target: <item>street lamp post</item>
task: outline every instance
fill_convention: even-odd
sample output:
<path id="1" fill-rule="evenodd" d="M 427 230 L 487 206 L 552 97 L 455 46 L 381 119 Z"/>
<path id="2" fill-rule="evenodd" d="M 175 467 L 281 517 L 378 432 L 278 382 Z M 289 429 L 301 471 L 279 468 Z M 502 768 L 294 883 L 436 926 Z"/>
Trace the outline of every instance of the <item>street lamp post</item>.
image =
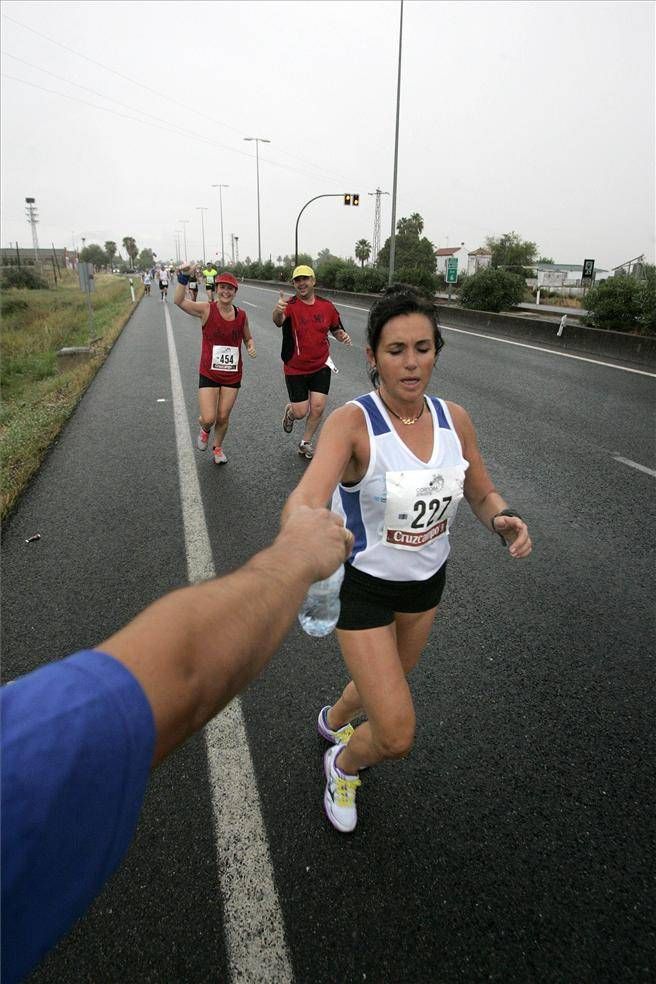
<path id="1" fill-rule="evenodd" d="M 261 240 L 260 217 L 260 197 L 259 174 L 259 142 L 266 143 L 270 143 L 270 139 L 256 137 L 252 138 L 251 137 L 243 139 L 248 142 L 254 141 L 256 144 L 256 163 L 257 185 L 257 206 L 258 228 L 258 262 L 261 263 Z"/>
<path id="2" fill-rule="evenodd" d="M 313 202 L 320 198 L 329 197 L 345 197 L 343 193 L 326 193 L 314 197 L 307 202 L 305 204 L 301 209 L 297 217 L 295 228 L 295 255 L 294 266 L 298 266 L 298 256 L 299 252 L 298 247 L 298 231 L 300 218 L 306 208 Z"/>
<path id="3" fill-rule="evenodd" d="M 181 242 L 180 237 L 182 233 L 182 230 L 174 230 L 175 239 L 176 255 L 176 259 L 178 264 L 182 263 L 182 259 L 180 255 L 181 251 Z"/>
<path id="4" fill-rule="evenodd" d="M 185 263 L 188 262 L 187 246 L 186 229 L 186 224 L 188 224 L 189 220 L 177 220 L 183 226 L 184 248 L 184 259 Z"/>
<path id="5" fill-rule="evenodd" d="M 222 200 L 222 188 L 226 188 L 231 187 L 227 184 L 213 184 L 212 187 L 219 189 L 220 211 L 220 220 L 221 242 L 221 264 L 223 269 L 225 267 L 224 246 L 224 228 L 223 223 Z"/>
<path id="6" fill-rule="evenodd" d="M 204 213 L 208 209 L 205 207 L 196 207 L 196 210 L 199 210 L 201 213 L 202 241 L 203 249 L 203 262 L 205 265 L 206 261 L 205 231 L 204 228 Z"/>
<path id="7" fill-rule="evenodd" d="M 392 204 L 389 269 L 388 284 L 392 285 L 394 273 L 395 251 L 395 238 L 397 182 L 399 130 L 400 104 L 401 76 L 402 42 L 403 18 L 403 0 L 401 0 L 400 9 L 397 87 L 396 116 L 394 162 Z"/>

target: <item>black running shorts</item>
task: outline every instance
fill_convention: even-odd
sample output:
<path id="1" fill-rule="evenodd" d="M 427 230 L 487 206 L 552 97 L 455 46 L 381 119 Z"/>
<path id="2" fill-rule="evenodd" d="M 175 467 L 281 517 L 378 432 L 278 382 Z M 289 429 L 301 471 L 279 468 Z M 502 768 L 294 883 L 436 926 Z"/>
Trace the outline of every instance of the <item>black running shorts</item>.
<path id="1" fill-rule="evenodd" d="M 220 383 L 201 374 L 199 374 L 199 388 L 219 388 L 223 387 L 228 388 L 235 388 L 237 389 L 241 387 L 241 382 L 231 383 Z"/>
<path id="2" fill-rule="evenodd" d="M 337 629 L 360 630 L 389 625 L 394 622 L 394 613 L 420 613 L 437 607 L 441 599 L 446 580 L 446 561 L 433 576 L 423 581 L 390 581 L 375 577 L 359 570 L 347 563 L 345 567 L 345 575 L 340 594 L 341 609 Z"/>
<path id="3" fill-rule="evenodd" d="M 304 375 L 284 375 L 290 402 L 294 403 L 307 402 L 310 392 L 315 392 L 327 395 L 330 387 L 331 371 L 329 367 L 325 366 L 318 371 L 312 374 Z"/>

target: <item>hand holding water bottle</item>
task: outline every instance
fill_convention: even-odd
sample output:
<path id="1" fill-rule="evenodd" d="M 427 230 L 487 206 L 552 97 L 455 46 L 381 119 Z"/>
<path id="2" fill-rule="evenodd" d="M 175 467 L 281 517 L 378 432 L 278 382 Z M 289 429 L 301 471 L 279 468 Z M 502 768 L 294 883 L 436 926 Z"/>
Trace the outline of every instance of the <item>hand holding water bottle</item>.
<path id="1" fill-rule="evenodd" d="M 344 576 L 344 566 L 340 565 L 334 573 L 327 578 L 313 583 L 310 587 L 299 612 L 298 618 L 301 626 L 307 634 L 313 637 L 322 637 L 327 635 L 335 629 L 340 613 L 340 591 Z"/>

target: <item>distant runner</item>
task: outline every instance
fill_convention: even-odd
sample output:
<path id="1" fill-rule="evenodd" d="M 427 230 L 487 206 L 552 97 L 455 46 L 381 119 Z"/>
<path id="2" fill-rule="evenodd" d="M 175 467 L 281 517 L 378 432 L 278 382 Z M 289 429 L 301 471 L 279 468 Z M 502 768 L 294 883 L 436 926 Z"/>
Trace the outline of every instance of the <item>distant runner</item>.
<path id="1" fill-rule="evenodd" d="M 174 303 L 187 313 L 202 320 L 202 343 L 199 373 L 199 416 L 200 430 L 195 444 L 200 451 L 208 449 L 210 432 L 214 426 L 213 456 L 215 464 L 225 464 L 227 459 L 222 447 L 228 427 L 230 414 L 236 401 L 241 383 L 243 368 L 241 346 L 244 341 L 249 356 L 255 359 L 256 351 L 246 313 L 232 304 L 239 285 L 236 278 L 227 272 L 217 276 L 218 302 L 201 302 L 185 299 L 186 288 L 195 272 L 189 264 L 178 270 Z"/>
<path id="2" fill-rule="evenodd" d="M 187 285 L 189 296 L 192 301 L 196 301 L 198 297 L 198 272 L 196 268 L 192 268 L 190 272 L 190 279 Z"/>
<path id="3" fill-rule="evenodd" d="M 168 276 L 168 272 L 165 268 L 161 268 L 159 272 L 158 279 L 159 281 L 160 293 L 162 301 L 165 301 L 167 297 L 169 281 Z"/>
<path id="4" fill-rule="evenodd" d="M 320 423 L 325 407 L 330 386 L 331 375 L 328 331 L 343 344 L 351 345 L 350 337 L 343 327 L 339 313 L 330 301 L 315 294 L 315 276 L 311 267 L 302 264 L 293 271 L 292 280 L 296 293 L 296 297 L 286 298 L 282 291 L 272 314 L 273 323 L 284 330 L 281 355 L 289 399 L 285 409 L 282 425 L 285 432 L 290 434 L 296 421 L 305 419 L 303 437 L 298 446 L 298 454 L 307 459 L 313 458 L 312 439 Z"/>
<path id="5" fill-rule="evenodd" d="M 205 279 L 205 288 L 209 301 L 212 301 L 214 297 L 215 287 L 215 279 L 219 273 L 212 263 L 206 265 L 202 272 Z"/>
<path id="6" fill-rule="evenodd" d="M 142 279 L 144 287 L 144 292 L 146 296 L 150 296 L 152 279 L 150 272 L 147 271 L 142 274 Z"/>

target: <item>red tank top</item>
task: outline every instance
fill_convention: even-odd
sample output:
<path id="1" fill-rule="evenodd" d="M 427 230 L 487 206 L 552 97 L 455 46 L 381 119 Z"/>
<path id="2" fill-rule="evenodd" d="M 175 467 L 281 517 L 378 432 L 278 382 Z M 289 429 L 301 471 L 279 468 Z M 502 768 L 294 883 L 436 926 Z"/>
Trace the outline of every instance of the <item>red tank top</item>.
<path id="1" fill-rule="evenodd" d="M 234 306 L 235 316 L 234 320 L 226 320 L 220 315 L 217 302 L 211 302 L 210 312 L 207 322 L 202 328 L 202 345 L 199 371 L 201 375 L 220 383 L 237 383 L 241 381 L 243 367 L 242 346 L 246 316 L 244 311 Z"/>

